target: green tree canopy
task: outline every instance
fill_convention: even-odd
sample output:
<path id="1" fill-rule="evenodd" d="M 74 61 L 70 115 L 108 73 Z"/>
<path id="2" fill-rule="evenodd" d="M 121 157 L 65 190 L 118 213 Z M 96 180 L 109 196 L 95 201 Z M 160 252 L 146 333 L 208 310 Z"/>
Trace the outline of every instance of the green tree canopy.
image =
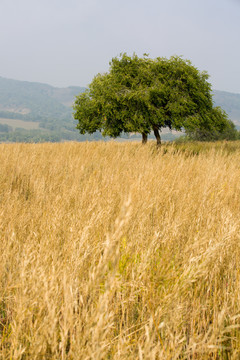
<path id="1" fill-rule="evenodd" d="M 122 132 L 133 132 L 142 134 L 143 143 L 147 141 L 148 134 L 153 130 L 157 140 L 157 144 L 161 143 L 159 130 L 166 127 L 176 130 L 206 129 L 211 131 L 217 128 L 221 133 L 227 125 L 227 116 L 221 109 L 213 107 L 211 89 L 206 72 L 201 72 L 188 61 L 174 55 L 171 59 L 162 58 L 150 59 L 146 54 L 141 58 L 134 54 L 131 58 L 128 54 L 123 54 L 119 57 L 112 58 L 109 72 L 95 76 L 88 89 L 77 97 L 74 106 L 74 118 L 79 121 L 77 127 L 81 134 L 92 133 L 98 130 L 104 135 L 115 137 L 119 136 Z"/>

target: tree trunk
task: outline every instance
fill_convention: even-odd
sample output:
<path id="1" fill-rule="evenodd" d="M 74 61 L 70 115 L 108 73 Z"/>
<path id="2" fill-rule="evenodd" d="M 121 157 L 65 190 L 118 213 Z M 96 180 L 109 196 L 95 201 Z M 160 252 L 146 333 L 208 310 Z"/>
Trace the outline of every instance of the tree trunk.
<path id="1" fill-rule="evenodd" d="M 153 128 L 155 137 L 156 137 L 157 142 L 157 146 L 161 146 L 161 139 L 159 131 L 157 127 L 155 125 Z"/>
<path id="2" fill-rule="evenodd" d="M 146 133 L 142 133 L 142 144 L 146 144 L 147 142 L 147 140 L 148 138 Z"/>

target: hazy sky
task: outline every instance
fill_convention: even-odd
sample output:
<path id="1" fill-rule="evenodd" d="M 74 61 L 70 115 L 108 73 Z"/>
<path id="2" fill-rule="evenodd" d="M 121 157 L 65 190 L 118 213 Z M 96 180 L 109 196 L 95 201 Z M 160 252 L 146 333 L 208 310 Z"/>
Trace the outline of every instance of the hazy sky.
<path id="1" fill-rule="evenodd" d="M 55 86 L 62 87 L 71 85 L 86 86 L 97 73 L 107 71 L 111 58 L 125 52 L 131 55 L 134 51 L 140 56 L 144 53 L 149 53 L 150 57 L 180 55 L 189 60 L 201 70 L 207 70 L 210 75 L 210 81 L 215 89 L 240 93 L 240 0 L 85 0 L 0 0 L 0 76 L 15 79 L 48 83 Z"/>

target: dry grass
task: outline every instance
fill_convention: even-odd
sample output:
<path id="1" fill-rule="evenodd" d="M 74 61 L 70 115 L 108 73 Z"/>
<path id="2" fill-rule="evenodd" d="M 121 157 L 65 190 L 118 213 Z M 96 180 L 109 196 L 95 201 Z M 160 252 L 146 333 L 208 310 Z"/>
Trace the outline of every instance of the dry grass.
<path id="1" fill-rule="evenodd" d="M 240 359 L 240 353 L 240 172 L 240 143 L 166 146 L 157 152 L 153 143 L 144 147 L 135 143 L 69 143 L 59 144 L 24 145 L 0 145 L 0 212 L 1 216 L 0 231 L 1 236 L 0 249 L 0 360 L 121 359 Z"/>

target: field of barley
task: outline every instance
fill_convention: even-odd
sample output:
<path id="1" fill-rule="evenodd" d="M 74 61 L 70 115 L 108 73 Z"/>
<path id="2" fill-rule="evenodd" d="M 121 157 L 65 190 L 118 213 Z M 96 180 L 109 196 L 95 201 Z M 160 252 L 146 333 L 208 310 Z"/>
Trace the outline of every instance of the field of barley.
<path id="1" fill-rule="evenodd" d="M 83 143 L 42 144 L 0 144 L 0 360 L 113 360 L 240 359 L 240 142 L 231 143 L 164 145 L 159 149 L 151 142 L 145 146 L 135 143 L 89 142 Z"/>

